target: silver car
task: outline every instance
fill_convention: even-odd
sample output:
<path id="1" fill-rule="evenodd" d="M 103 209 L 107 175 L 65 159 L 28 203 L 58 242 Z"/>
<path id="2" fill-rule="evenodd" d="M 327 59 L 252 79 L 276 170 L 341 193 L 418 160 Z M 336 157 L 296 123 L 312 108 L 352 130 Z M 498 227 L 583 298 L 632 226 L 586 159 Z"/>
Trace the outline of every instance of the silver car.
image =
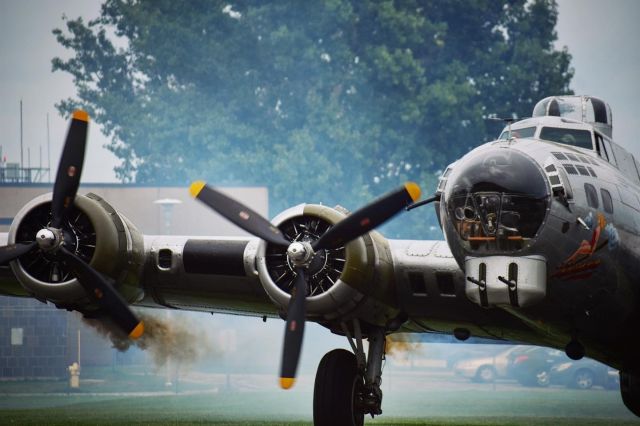
<path id="1" fill-rule="evenodd" d="M 493 356 L 482 357 L 458 361 L 454 366 L 453 370 L 456 375 L 470 379 L 477 382 L 489 383 L 499 378 L 508 378 L 508 369 L 510 361 L 510 355 L 514 352 L 521 351 L 528 346 L 517 345 L 510 348 Z"/>

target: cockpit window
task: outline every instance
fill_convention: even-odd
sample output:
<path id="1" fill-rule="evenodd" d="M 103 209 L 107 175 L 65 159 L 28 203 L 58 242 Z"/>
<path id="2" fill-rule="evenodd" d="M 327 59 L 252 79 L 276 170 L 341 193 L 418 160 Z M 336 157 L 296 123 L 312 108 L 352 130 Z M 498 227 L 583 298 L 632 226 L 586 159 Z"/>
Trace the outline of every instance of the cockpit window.
<path id="1" fill-rule="evenodd" d="M 591 135 L 591 131 L 586 130 L 549 127 L 543 127 L 540 134 L 540 139 L 564 144 L 592 150 L 593 148 Z"/>
<path id="2" fill-rule="evenodd" d="M 597 209 L 599 207 L 598 196 L 597 192 L 594 186 L 588 183 L 585 183 L 584 186 L 587 202 L 589 206 Z"/>
<path id="3" fill-rule="evenodd" d="M 534 136 L 536 129 L 535 125 L 534 127 L 530 127 L 518 129 L 511 129 L 511 137 L 516 138 L 530 138 Z M 502 133 L 499 138 L 499 140 L 509 140 L 509 131 L 505 129 Z"/>

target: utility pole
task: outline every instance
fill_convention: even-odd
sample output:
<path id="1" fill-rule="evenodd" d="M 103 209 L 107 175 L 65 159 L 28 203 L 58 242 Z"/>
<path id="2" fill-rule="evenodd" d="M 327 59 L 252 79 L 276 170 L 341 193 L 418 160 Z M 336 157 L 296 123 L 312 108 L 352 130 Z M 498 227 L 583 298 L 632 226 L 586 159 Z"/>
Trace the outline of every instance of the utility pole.
<path id="1" fill-rule="evenodd" d="M 49 182 L 52 182 L 51 177 L 51 173 L 50 152 L 50 134 L 49 117 L 49 113 L 47 113 L 46 118 L 46 122 L 47 126 L 46 131 L 47 129 L 47 153 L 48 159 L 47 163 L 48 173 Z"/>
<path id="2" fill-rule="evenodd" d="M 22 98 L 20 101 L 20 139 L 21 155 L 20 168 L 23 169 L 24 168 L 23 149 L 23 107 Z"/>

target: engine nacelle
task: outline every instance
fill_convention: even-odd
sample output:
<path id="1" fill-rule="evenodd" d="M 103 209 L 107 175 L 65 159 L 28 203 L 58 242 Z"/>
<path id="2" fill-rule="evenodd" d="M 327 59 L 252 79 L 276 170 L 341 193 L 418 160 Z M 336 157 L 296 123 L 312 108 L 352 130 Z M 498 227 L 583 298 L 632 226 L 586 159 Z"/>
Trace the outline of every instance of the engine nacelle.
<path id="1" fill-rule="evenodd" d="M 138 284 L 141 269 L 144 262 L 144 246 L 142 234 L 123 216 L 117 212 L 102 198 L 94 194 L 76 195 L 74 208 L 68 216 L 68 220 L 62 226 L 65 231 L 65 246 L 72 250 L 95 269 L 115 281 L 115 286 L 127 302 L 132 303 L 140 300 L 144 295 Z M 38 251 L 24 256 L 10 264 L 15 275 L 27 292 L 37 298 L 50 301 L 61 307 L 86 311 L 94 309 L 84 289 L 63 262 L 58 261 L 53 255 L 45 254 Z M 33 199 L 18 212 L 9 230 L 8 243 L 25 242 L 34 241 L 37 231 L 49 225 L 52 194 L 48 193 Z"/>
<path id="2" fill-rule="evenodd" d="M 306 306 L 307 317 L 322 323 L 335 323 L 348 320 L 356 316 L 371 324 L 386 326 L 399 316 L 398 304 L 395 296 L 392 259 L 387 241 L 379 233 L 371 232 L 335 250 L 320 250 L 315 256 L 309 267 L 309 285 Z M 286 255 L 286 247 L 276 246 L 262 241 L 256 245 L 256 264 L 262 285 L 269 296 L 282 312 L 286 311 L 290 299 L 295 275 L 293 266 Z M 273 219 L 273 223 L 282 231 L 286 238 L 292 241 L 314 241 L 331 227 L 347 215 L 341 208 L 330 208 L 322 205 L 302 204 L 285 211 Z"/>

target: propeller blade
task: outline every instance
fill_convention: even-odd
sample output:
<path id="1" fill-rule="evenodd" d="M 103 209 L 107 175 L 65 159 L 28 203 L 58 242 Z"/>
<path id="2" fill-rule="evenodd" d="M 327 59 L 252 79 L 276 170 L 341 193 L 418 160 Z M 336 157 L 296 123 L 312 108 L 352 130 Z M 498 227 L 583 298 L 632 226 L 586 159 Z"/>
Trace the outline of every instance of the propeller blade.
<path id="1" fill-rule="evenodd" d="M 64 261 L 68 263 L 77 276 L 78 280 L 88 294 L 92 296 L 97 302 L 99 306 L 107 312 L 116 325 L 132 339 L 138 339 L 144 332 L 144 323 L 138 319 L 129 307 L 127 303 L 113 287 L 95 270 L 76 255 L 68 250 L 64 247 L 60 247 L 60 251 Z"/>
<path id="2" fill-rule="evenodd" d="M 38 245 L 35 241 L 30 243 L 21 243 L 4 246 L 0 247 L 0 266 L 7 263 L 31 251 Z"/>
<path id="3" fill-rule="evenodd" d="M 233 223 L 249 233 L 266 241 L 275 244 L 283 246 L 287 246 L 291 243 L 284 238 L 280 230 L 259 214 L 246 206 L 214 189 L 210 187 L 201 181 L 195 181 L 190 187 L 190 192 L 191 196 L 199 200 Z"/>
<path id="4" fill-rule="evenodd" d="M 420 198 L 420 189 L 416 183 L 408 182 L 404 186 L 393 191 L 385 195 L 366 206 L 349 215 L 332 227 L 316 241 L 312 243 L 314 251 L 325 249 L 335 249 L 375 228 L 383 223 L 402 210 L 408 205 L 416 200 Z"/>
<path id="5" fill-rule="evenodd" d="M 72 120 L 70 124 L 61 159 L 59 165 L 53 191 L 52 208 L 52 219 L 51 226 L 55 228 L 60 228 L 66 217 L 68 210 L 73 203 L 79 185 L 84 159 L 89 117 L 85 111 L 80 110 L 76 110 L 73 114 Z"/>
<path id="6" fill-rule="evenodd" d="M 303 268 L 296 268 L 296 273 L 295 292 L 290 299 L 288 308 L 281 365 L 280 386 L 284 389 L 288 389 L 292 387 L 295 381 L 296 374 L 303 338 L 305 322 L 305 303 L 307 292 L 307 285 L 305 276 L 306 272 Z"/>

